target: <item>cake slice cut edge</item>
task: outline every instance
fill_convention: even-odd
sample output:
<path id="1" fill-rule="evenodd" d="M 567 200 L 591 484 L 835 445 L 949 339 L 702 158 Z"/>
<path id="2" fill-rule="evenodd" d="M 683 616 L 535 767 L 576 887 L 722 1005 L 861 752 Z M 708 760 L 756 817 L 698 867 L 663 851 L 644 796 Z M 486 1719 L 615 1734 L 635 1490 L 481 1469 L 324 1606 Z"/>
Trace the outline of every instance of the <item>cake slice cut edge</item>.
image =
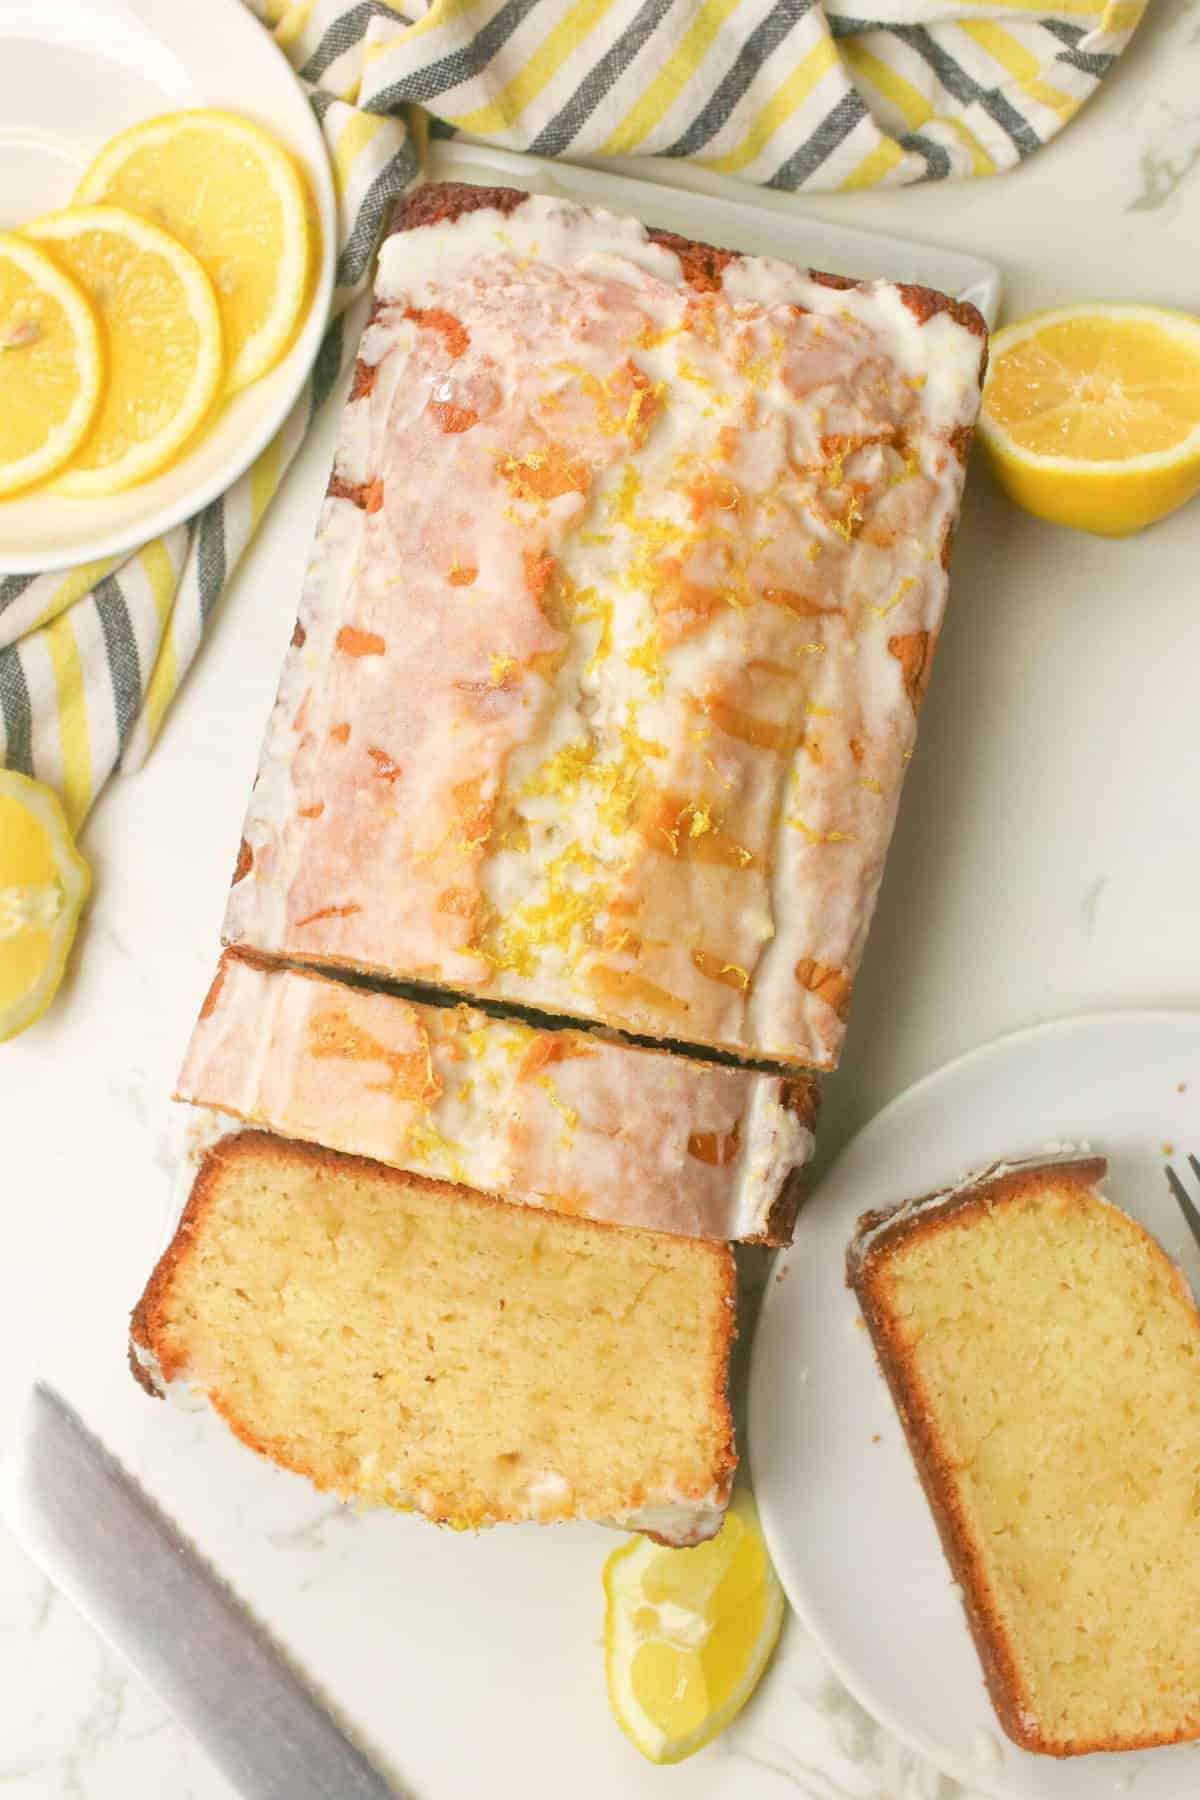
<path id="1" fill-rule="evenodd" d="M 505 1522 L 589 1520 L 644 1532 L 667 1544 L 692 1544 L 716 1534 L 725 1512 L 737 1462 L 726 1385 L 735 1325 L 735 1270 L 729 1247 L 524 1209 L 456 1187 L 256 1130 L 226 1135 L 205 1153 L 182 1218 L 132 1315 L 129 1356 L 135 1377 L 153 1394 L 202 1395 L 241 1440 L 262 1455 L 349 1501 L 389 1505 L 468 1530 Z"/>
<path id="2" fill-rule="evenodd" d="M 1057 1757 L 1151 1747 L 1200 1739 L 1200 1314 L 1184 1277 L 1151 1234 L 1098 1191 L 1108 1169 L 1104 1157 L 1087 1155 L 996 1165 L 943 1192 L 861 1218 L 846 1266 L 961 1596 L 993 1706 L 1007 1736 L 1027 1751 Z"/>
<path id="3" fill-rule="evenodd" d="M 814 1078 L 754 1072 L 622 1043 L 589 1030 L 538 1028 L 517 1017 L 498 1018 L 463 1004 L 438 1006 L 225 952 L 203 1006 L 178 1081 L 176 1098 L 240 1117 L 249 1124 L 540 1208 L 688 1236 L 779 1245 L 790 1241 L 813 1136 L 818 1097 Z"/>

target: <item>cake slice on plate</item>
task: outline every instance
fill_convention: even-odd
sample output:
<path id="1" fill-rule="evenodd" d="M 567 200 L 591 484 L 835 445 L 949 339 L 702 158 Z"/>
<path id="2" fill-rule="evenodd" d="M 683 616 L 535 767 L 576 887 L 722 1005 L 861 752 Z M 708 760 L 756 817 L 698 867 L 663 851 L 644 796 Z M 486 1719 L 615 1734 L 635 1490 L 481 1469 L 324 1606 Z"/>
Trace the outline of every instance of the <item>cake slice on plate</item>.
<path id="1" fill-rule="evenodd" d="M 725 1382 L 735 1326 L 735 1272 L 729 1247 L 531 1210 L 374 1163 L 251 1130 L 221 1138 L 204 1156 L 183 1216 L 132 1317 L 131 1359 L 135 1374 L 155 1394 L 178 1382 L 204 1395 L 237 1435 L 255 1450 L 345 1498 L 417 1510 L 440 1522 L 472 1529 L 504 1522 L 588 1519 L 646 1532 L 666 1543 L 695 1544 L 718 1531 L 737 1465 Z"/>
<path id="2" fill-rule="evenodd" d="M 813 1077 L 752 1072 L 609 1040 L 590 1031 L 539 1029 L 517 1018 L 496 1018 L 468 1006 L 435 1006 L 322 978 L 310 972 L 256 966 L 227 951 L 202 1010 L 179 1079 L 177 1097 L 328 1148 L 366 1155 L 400 1168 L 552 1210 L 691 1236 L 781 1244 L 790 1240 L 804 1168 L 812 1152 L 817 1095 Z"/>
<path id="3" fill-rule="evenodd" d="M 558 199 L 450 184 L 425 188 L 399 205 L 381 254 L 375 297 L 243 838 L 225 923 L 226 941 L 264 954 L 416 981 L 674 1042 L 817 1068 L 834 1067 L 946 602 L 948 558 L 985 355 L 985 325 L 973 307 L 916 286 L 854 283 L 708 247 Z"/>
<path id="4" fill-rule="evenodd" d="M 1184 1277 L 1142 1226 L 1103 1198 L 1104 1159 L 1086 1158 L 994 1168 L 951 1191 L 862 1219 L 847 1267 L 963 1597 L 993 1702 L 1005 1731 L 1025 1749 L 1060 1756 L 1172 1743 L 1200 1737 L 1200 1316 Z"/>

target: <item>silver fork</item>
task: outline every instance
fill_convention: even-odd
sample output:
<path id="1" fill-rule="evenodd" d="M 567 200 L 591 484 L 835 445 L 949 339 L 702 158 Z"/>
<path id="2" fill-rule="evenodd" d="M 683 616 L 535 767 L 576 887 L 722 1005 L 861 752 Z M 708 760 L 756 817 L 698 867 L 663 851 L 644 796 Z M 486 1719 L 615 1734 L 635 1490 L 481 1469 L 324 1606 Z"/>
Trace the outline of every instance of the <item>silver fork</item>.
<path id="1" fill-rule="evenodd" d="M 1182 1180 L 1173 1168 L 1168 1164 L 1165 1171 L 1170 1188 L 1183 1214 L 1185 1220 L 1198 1245 L 1200 1245 L 1200 1211 L 1189 1195 Z M 1192 1174 L 1198 1186 L 1200 1186 L 1200 1162 L 1195 1155 L 1189 1155 L 1188 1160 Z"/>

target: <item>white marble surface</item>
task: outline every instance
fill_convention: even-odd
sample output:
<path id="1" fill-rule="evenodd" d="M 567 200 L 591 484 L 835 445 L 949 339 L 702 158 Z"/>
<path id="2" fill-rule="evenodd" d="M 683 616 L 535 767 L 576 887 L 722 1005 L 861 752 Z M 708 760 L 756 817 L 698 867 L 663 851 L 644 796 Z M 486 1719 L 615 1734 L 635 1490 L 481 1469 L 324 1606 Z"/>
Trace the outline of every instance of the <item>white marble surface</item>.
<path id="1" fill-rule="evenodd" d="M 242 1451 L 211 1418 L 151 1405 L 124 1368 L 125 1318 L 158 1245 L 163 1213 L 164 1100 L 210 969 L 241 814 L 330 452 L 331 414 L 314 436 L 229 595 L 217 630 L 148 767 L 106 794 L 86 833 L 97 894 L 69 987 L 50 1019 L 0 1053 L 0 1188 L 6 1237 L 0 1279 L 0 1426 L 22 1375 L 35 1366 L 52 1376 L 355 1722 L 405 1794 L 429 1800 L 468 1796 L 773 1800 L 791 1792 L 826 1800 L 959 1800 L 961 1793 L 893 1744 L 839 1688 L 794 1622 L 754 1703 L 721 1742 L 677 1770 L 653 1771 L 627 1746 L 608 1716 L 602 1679 L 600 1566 L 613 1540 L 599 1529 L 501 1531 L 466 1540 L 407 1518 L 348 1515 Z M 1054 1014 L 1114 1005 L 1200 1006 L 1200 842 L 1195 809 L 1200 631 L 1200 503 L 1138 540 L 1112 544 L 1053 530 L 1011 510 L 977 463 L 970 479 L 948 623 L 840 1074 L 826 1100 L 823 1158 L 897 1090 L 968 1046 Z M 1082 118 L 1024 169 L 988 183 L 804 203 L 813 213 L 981 251 L 1003 264 L 1009 315 L 1082 296 L 1200 305 L 1200 5 L 1159 0 L 1124 64 Z M 7 1800 L 217 1800 L 231 1791 L 160 1707 L 0 1533 L 0 1794 Z"/>

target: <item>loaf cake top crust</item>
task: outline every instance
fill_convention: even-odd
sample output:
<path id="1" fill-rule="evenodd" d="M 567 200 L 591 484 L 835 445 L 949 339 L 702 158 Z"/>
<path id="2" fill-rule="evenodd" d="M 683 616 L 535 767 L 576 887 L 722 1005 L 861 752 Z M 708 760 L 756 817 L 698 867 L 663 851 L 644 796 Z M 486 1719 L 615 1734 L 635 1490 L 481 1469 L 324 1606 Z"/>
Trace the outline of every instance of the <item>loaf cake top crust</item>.
<path id="1" fill-rule="evenodd" d="M 825 1069 L 835 1064 L 947 594 L 946 567 L 986 344 L 975 310 L 920 288 L 836 282 L 769 259 L 730 255 L 560 200 L 455 186 L 424 190 L 402 204 L 381 255 L 376 294 L 230 894 L 225 938 L 250 949 L 429 983 L 677 1042 Z"/>
<path id="2" fill-rule="evenodd" d="M 517 1018 L 495 1018 L 467 1005 L 435 1006 L 293 970 L 265 968 L 226 951 L 189 1046 L 175 1096 L 280 1133 L 534 1206 L 687 1236 L 780 1243 L 789 1241 L 799 1195 L 801 1169 L 812 1154 L 816 1093 L 812 1077 L 751 1072 L 608 1040 L 594 1032 L 538 1029 Z"/>
<path id="3" fill-rule="evenodd" d="M 1006 1733 L 1027 1750 L 1058 1756 L 1145 1747 L 1200 1738 L 1200 1539 L 1194 1527 L 1200 1454 L 1200 1312 L 1182 1275 L 1143 1227 L 1101 1195 L 1105 1159 L 1086 1157 L 993 1169 L 953 1190 L 862 1221 L 847 1266 L 963 1597 L 993 1703 Z"/>
<path id="4" fill-rule="evenodd" d="M 131 1362 L 140 1381 L 158 1394 L 177 1384 L 204 1395 L 240 1438 L 262 1454 L 347 1498 L 417 1510 L 440 1522 L 475 1528 L 503 1522 L 593 1519 L 688 1544 L 718 1530 L 737 1464 L 725 1384 L 734 1326 L 735 1274 L 729 1247 L 542 1213 L 254 1130 L 224 1137 L 205 1154 L 179 1226 L 132 1317 Z"/>

